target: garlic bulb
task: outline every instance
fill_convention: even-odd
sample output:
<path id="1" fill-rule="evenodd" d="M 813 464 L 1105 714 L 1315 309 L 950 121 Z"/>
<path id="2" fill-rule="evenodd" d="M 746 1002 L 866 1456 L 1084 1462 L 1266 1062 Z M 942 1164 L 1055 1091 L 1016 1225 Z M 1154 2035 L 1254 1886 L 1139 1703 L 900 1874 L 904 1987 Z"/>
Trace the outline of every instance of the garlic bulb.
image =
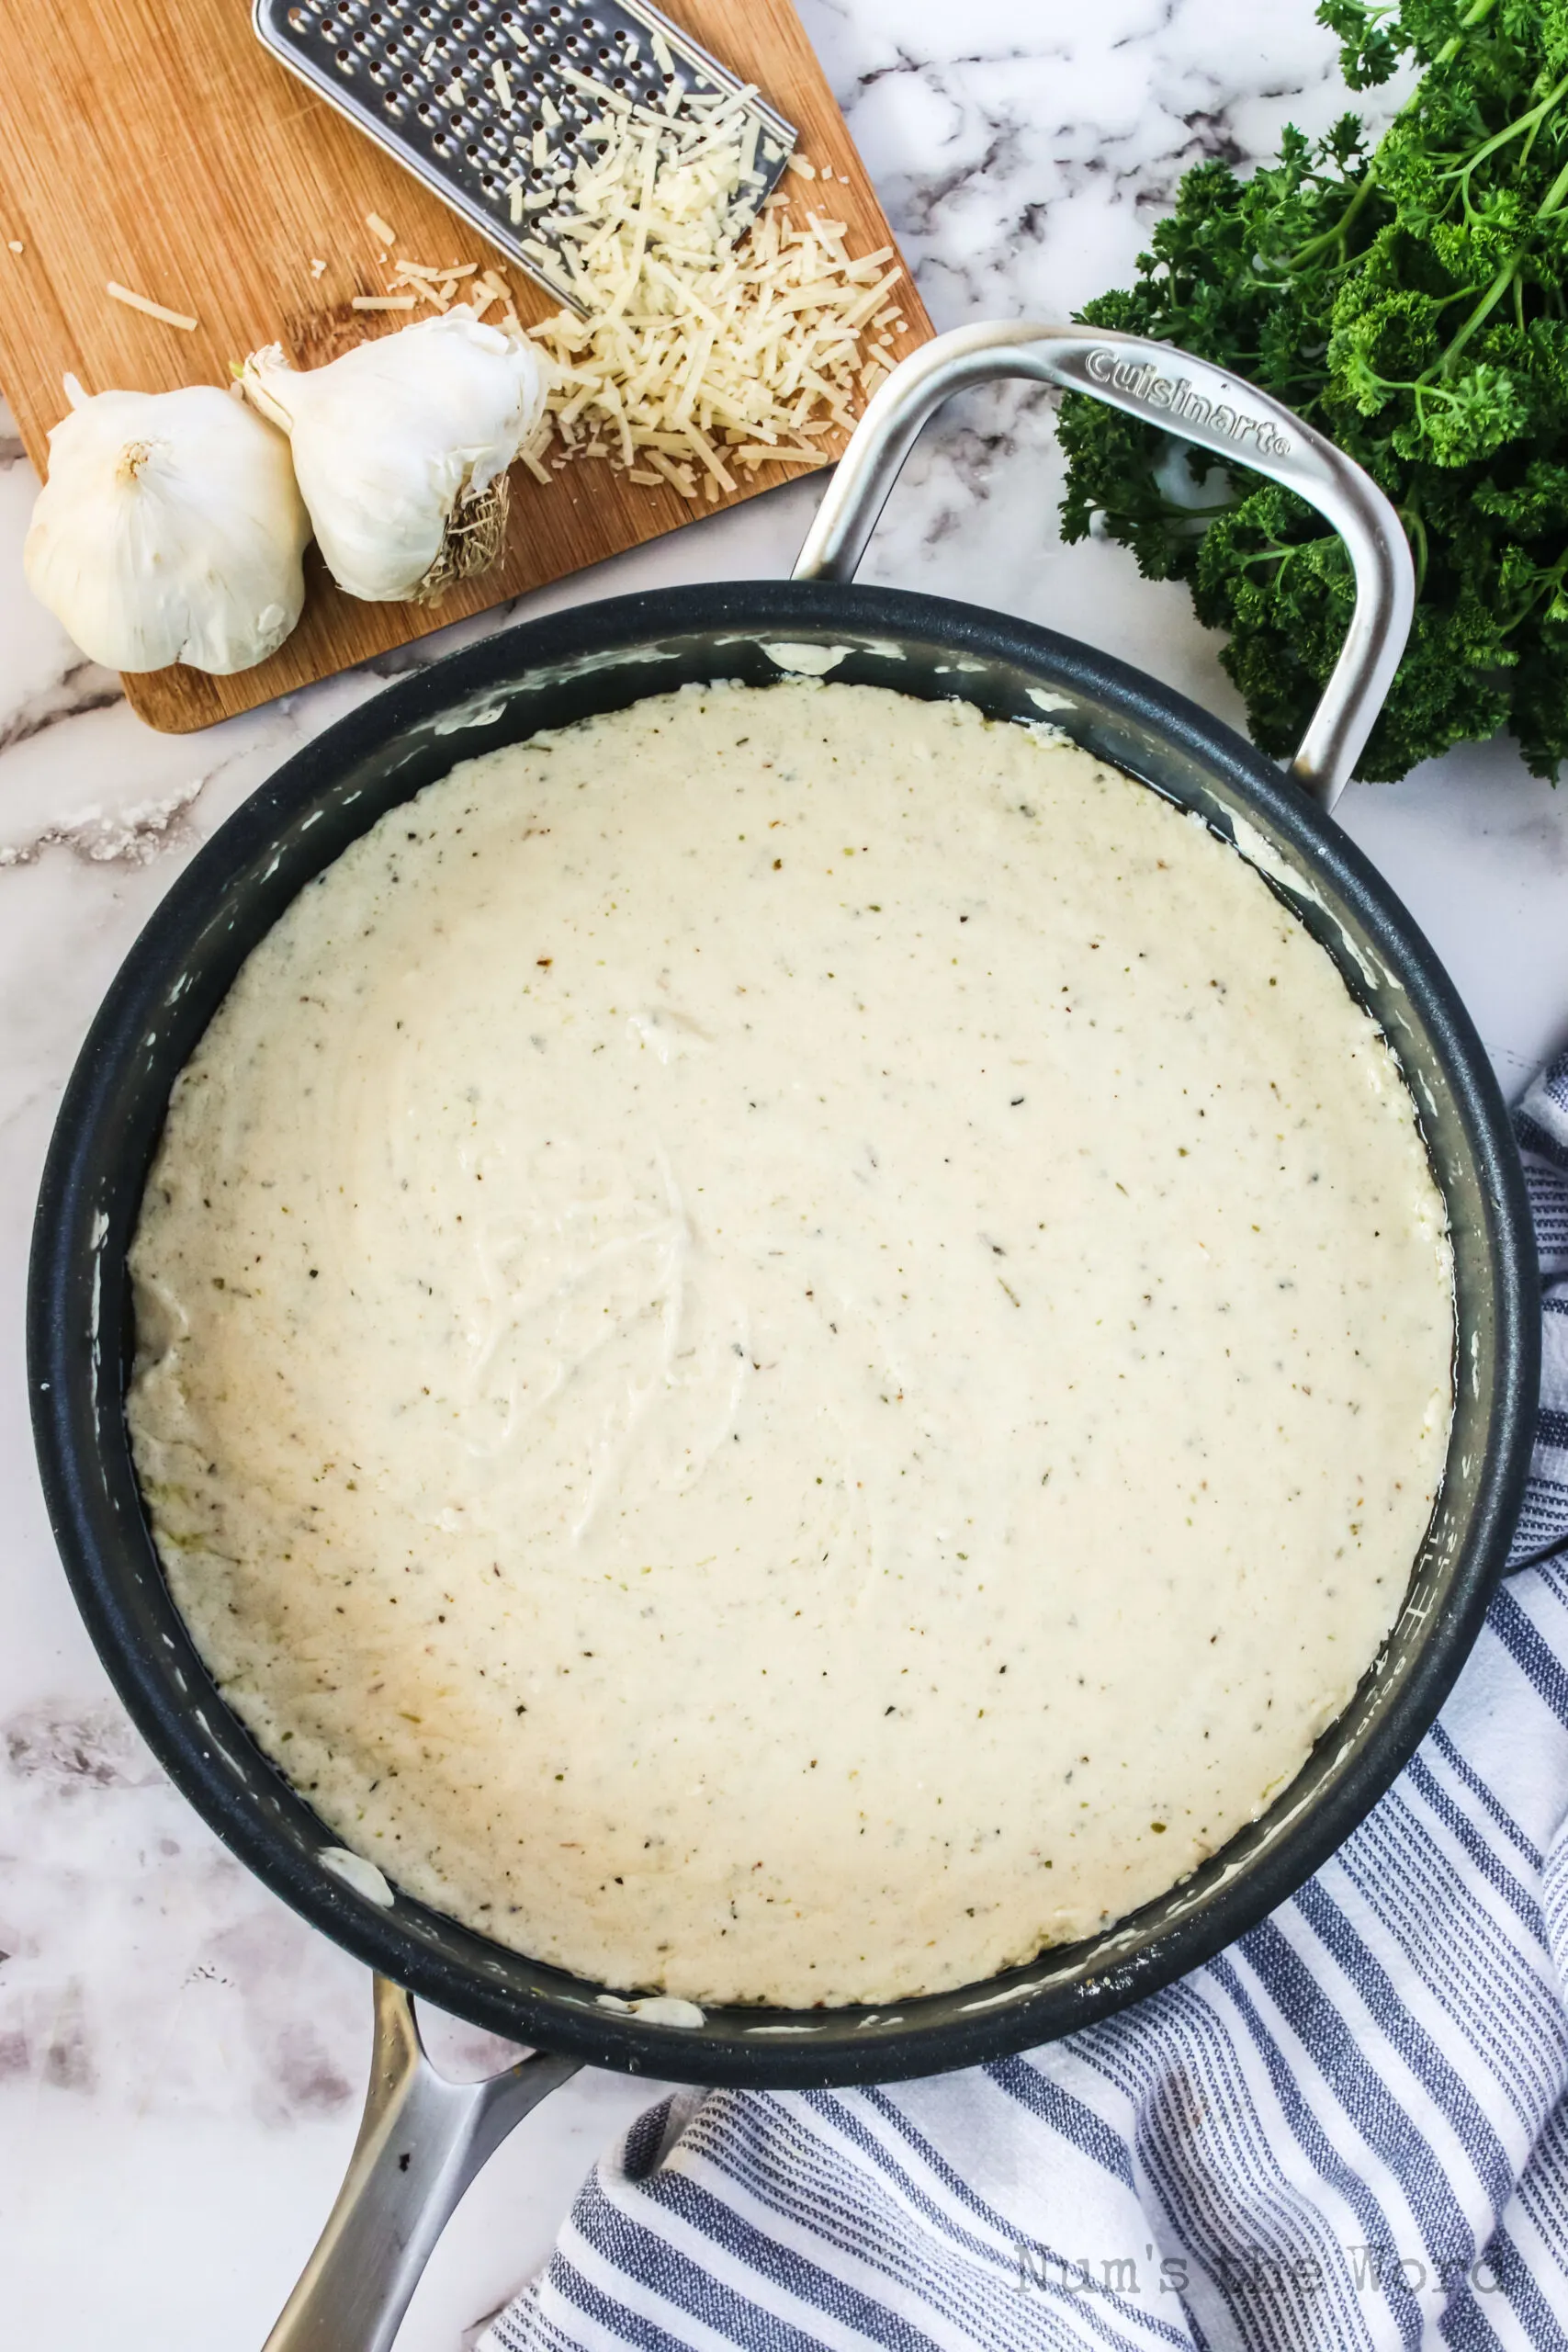
<path id="1" fill-rule="evenodd" d="M 297 372 L 276 345 L 251 356 L 240 380 L 248 398 L 290 435 L 296 473 L 324 559 L 335 581 L 351 594 L 372 602 L 433 598 L 459 576 L 486 568 L 500 554 L 506 512 L 506 471 L 540 419 L 545 397 L 543 368 L 537 351 L 516 332 L 483 325 L 470 311 L 458 307 L 362 344 L 319 368 Z"/>
<path id="2" fill-rule="evenodd" d="M 109 390 L 89 398 L 67 377 L 71 413 L 51 432 L 48 478 L 37 499 L 23 550 L 28 585 L 90 658 L 116 670 L 142 673 L 179 662 L 218 675 L 246 669 L 276 650 L 298 621 L 304 597 L 302 558 L 310 526 L 294 480 L 288 442 L 230 392 L 201 385 L 154 394 Z"/>

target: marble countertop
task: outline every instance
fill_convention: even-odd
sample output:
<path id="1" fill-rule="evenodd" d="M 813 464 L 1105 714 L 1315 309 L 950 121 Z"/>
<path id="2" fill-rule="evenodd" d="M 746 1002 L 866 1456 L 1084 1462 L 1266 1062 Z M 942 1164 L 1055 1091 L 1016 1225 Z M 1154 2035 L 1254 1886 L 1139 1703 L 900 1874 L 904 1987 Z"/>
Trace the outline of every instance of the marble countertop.
<path id="1" fill-rule="evenodd" d="M 35 482 L 0 411 L 0 1473 L 7 1499 L 0 1555 L 0 2257 L 7 2339 L 69 2352 L 209 2352 L 260 2345 L 328 2210 L 357 2120 L 368 2041 L 367 1977 L 260 1890 L 170 1790 L 118 1712 L 66 1595 L 39 1495 L 27 1425 L 21 1342 L 25 1258 L 33 1196 L 60 1090 L 96 1002 L 151 910 L 195 848 L 292 749 L 394 673 L 522 614 L 685 580 L 775 575 L 788 569 L 818 493 L 803 482 L 358 672 L 194 738 L 158 737 L 130 715 L 114 677 L 84 662 L 23 587 L 19 552 Z M 1268 151 L 1287 118 L 1316 129 L 1342 108 L 1332 50 L 1303 0 L 1262 10 L 1241 0 L 803 0 L 803 12 L 940 328 L 989 314 L 1056 318 L 1123 275 L 1183 168 L 1205 153 L 1243 163 Z M 954 407 L 918 450 L 868 559 L 867 576 L 999 606 L 1100 643 L 1235 720 L 1238 707 L 1181 592 L 1143 584 L 1119 549 L 1055 544 L 1059 475 L 1047 405 L 1010 390 Z M 1454 755 L 1393 787 L 1351 787 L 1339 812 L 1445 957 L 1510 1093 L 1568 1031 L 1568 797 L 1531 779 L 1502 745 Z M 592 2157 L 650 2096 L 648 2086 L 582 2075 L 518 2132 L 470 2195 L 438 2252 L 399 2339 L 405 2352 L 454 2352 L 538 2261 Z M 478 2064 L 476 2037 L 454 2028 L 445 2041 L 456 2067 Z"/>

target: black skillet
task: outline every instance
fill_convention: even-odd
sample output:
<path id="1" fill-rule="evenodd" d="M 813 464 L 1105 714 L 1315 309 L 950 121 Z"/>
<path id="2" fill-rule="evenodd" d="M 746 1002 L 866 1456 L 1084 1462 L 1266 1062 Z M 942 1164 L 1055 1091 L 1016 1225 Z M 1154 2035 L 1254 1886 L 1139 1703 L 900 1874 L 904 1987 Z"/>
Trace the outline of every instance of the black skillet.
<path id="1" fill-rule="evenodd" d="M 1474 1639 L 1513 1525 L 1530 1451 L 1540 1353 L 1533 1243 L 1505 1111 L 1472 1026 L 1431 949 L 1391 891 L 1325 812 L 1364 741 L 1404 643 L 1412 607 L 1411 563 L 1393 512 L 1366 477 L 1302 422 L 1248 386 L 1168 347 L 1089 330 L 983 324 L 938 339 L 879 390 L 839 469 L 793 579 L 642 594 L 579 608 L 499 634 L 387 690 L 297 753 L 206 845 L 158 908 L 109 991 L 66 1090 L 39 1202 L 29 1297 L 30 1384 L 38 1450 L 52 1524 L 80 1609 L 116 1687 L 163 1766 L 222 1840 L 285 1901 L 378 1973 L 376 2075 L 351 2172 L 321 2242 L 272 2338 L 272 2352 L 365 2352 L 389 2345 L 431 2245 L 473 2172 L 522 2113 L 581 2063 L 714 2085 L 805 2086 L 891 2079 L 971 2064 L 1062 2035 L 1161 1987 L 1219 1951 L 1290 1894 L 1363 1818 L 1427 1729 Z M 1201 816 L 1261 868 L 1380 1023 L 1412 1085 L 1453 1233 L 1457 1299 L 1456 1412 L 1444 1483 L 1399 1621 L 1348 1708 L 1274 1805 L 1187 1882 L 1103 1934 L 987 1982 L 884 2007 L 794 2012 L 732 2007 L 671 2017 L 522 1958 L 375 1882 L 263 1758 L 215 1689 L 170 1600 L 136 1486 L 122 1408 L 134 1340 L 125 1258 L 172 1083 L 247 956 L 299 890 L 376 820 L 468 756 L 693 680 L 769 681 L 832 655 L 833 678 L 970 701 L 994 718 L 1051 719 L 1101 757 Z M 1351 633 L 1290 775 L 1180 696 L 1083 644 L 973 606 L 852 583 L 863 542 L 919 425 L 950 390 L 1006 374 L 1082 390 L 1288 484 L 1325 513 L 1347 544 L 1358 590 Z M 427 2066 L 402 1986 L 536 2052 L 488 2085 L 451 2086 Z"/>

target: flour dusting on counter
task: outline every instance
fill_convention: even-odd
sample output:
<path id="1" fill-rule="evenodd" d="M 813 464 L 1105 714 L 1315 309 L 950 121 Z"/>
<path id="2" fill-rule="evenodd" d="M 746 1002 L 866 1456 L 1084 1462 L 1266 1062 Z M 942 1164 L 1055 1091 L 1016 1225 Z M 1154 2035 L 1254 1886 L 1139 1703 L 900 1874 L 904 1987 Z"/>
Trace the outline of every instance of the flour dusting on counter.
<path id="1" fill-rule="evenodd" d="M 1441 1471 L 1450 1411 L 1451 1274 L 1441 1206 L 1398 1068 L 1324 952 L 1234 849 L 1067 742 L 882 690 L 793 678 L 768 688 L 694 687 L 471 761 L 385 819 L 302 893 L 248 963 L 177 1085 L 132 1255 L 141 1351 L 129 1408 L 139 1468 L 175 1594 L 228 1700 L 344 1843 L 403 1888 L 541 1960 L 685 2002 L 888 2000 L 973 1980 L 1100 1927 L 1168 1887 L 1267 1805 L 1348 1697 L 1400 1605 Z"/>

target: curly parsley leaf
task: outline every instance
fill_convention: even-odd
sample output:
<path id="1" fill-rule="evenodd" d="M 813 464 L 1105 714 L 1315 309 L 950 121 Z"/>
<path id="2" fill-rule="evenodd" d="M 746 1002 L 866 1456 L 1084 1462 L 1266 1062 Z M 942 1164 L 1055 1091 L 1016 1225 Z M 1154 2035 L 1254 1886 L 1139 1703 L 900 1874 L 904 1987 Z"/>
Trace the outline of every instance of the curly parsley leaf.
<path id="1" fill-rule="evenodd" d="M 1416 558 L 1419 598 L 1410 645 L 1357 773 L 1389 779 L 1454 744 L 1510 729 L 1533 773 L 1555 778 L 1568 752 L 1568 0 L 1322 0 L 1318 18 L 1340 38 L 1344 75 L 1352 90 L 1383 82 L 1406 60 L 1421 70 L 1416 90 L 1374 148 L 1353 113 L 1316 142 L 1287 128 L 1277 158 L 1244 181 L 1217 161 L 1188 172 L 1133 285 L 1086 305 L 1083 321 L 1172 343 L 1249 379 L 1296 409 L 1367 469 L 1396 506 Z M 1065 536 L 1081 538 L 1098 516 L 1151 578 L 1186 582 L 1201 621 L 1230 634 L 1222 661 L 1245 698 L 1255 740 L 1273 753 L 1292 750 L 1332 669 L 1352 607 L 1348 565 L 1324 521 L 1293 495 L 1077 395 L 1064 403 Z"/>

